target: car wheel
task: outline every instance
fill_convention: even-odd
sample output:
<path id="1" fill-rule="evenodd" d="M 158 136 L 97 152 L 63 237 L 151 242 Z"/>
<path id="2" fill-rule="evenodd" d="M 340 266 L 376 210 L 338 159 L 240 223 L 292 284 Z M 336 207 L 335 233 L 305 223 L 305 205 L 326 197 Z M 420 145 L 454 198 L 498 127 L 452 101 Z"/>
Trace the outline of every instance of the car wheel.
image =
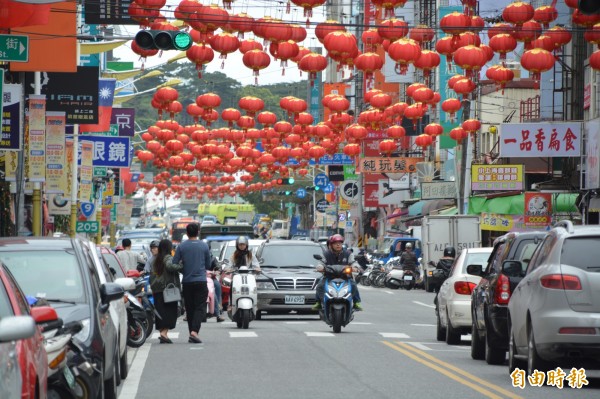
<path id="1" fill-rule="evenodd" d="M 525 369 L 528 365 L 522 360 L 516 358 L 517 353 L 515 340 L 514 338 L 514 334 L 511 329 L 510 333 L 509 344 L 508 359 L 509 373 L 511 373 L 517 368 L 521 369 Z"/>
<path id="2" fill-rule="evenodd" d="M 472 335 L 471 342 L 471 355 L 472 359 L 479 360 L 483 360 L 485 357 L 485 348 L 484 343 L 481 338 L 474 322 L 472 322 L 472 326 L 471 335 Z"/>
<path id="3" fill-rule="evenodd" d="M 438 310 L 437 318 L 436 337 L 437 341 L 444 341 L 444 340 L 446 336 L 446 329 L 442 327 L 441 320 L 439 315 L 439 311 Z"/>
<path id="4" fill-rule="evenodd" d="M 448 315 L 447 316 L 447 320 L 446 333 L 445 340 L 448 345 L 456 345 L 460 344 L 461 340 L 461 336 L 460 332 L 459 332 L 452 327 L 450 319 Z"/>
<path id="5" fill-rule="evenodd" d="M 485 359 L 488 364 L 492 365 L 496 365 L 503 364 L 505 360 L 506 356 L 506 352 L 504 349 L 500 349 L 495 346 L 495 339 L 494 334 L 486 328 L 485 349 Z"/>
<path id="6" fill-rule="evenodd" d="M 117 386 L 116 379 L 118 371 L 118 350 L 114 357 L 115 357 L 113 367 L 113 375 L 109 379 L 104 381 L 104 399 L 117 399 Z"/>
<path id="7" fill-rule="evenodd" d="M 260 320 L 262 319 L 262 315 L 261 311 L 257 311 L 255 316 L 255 320 Z"/>
<path id="8" fill-rule="evenodd" d="M 528 348 L 527 371 L 527 375 L 532 375 L 536 370 L 539 371 L 546 372 L 548 367 L 547 362 L 540 358 L 537 352 L 533 330 L 530 326 L 528 336 Z"/>
<path id="9" fill-rule="evenodd" d="M 123 380 L 127 378 L 129 370 L 128 357 L 128 350 L 126 346 L 124 353 L 120 358 L 119 364 L 120 376 Z"/>

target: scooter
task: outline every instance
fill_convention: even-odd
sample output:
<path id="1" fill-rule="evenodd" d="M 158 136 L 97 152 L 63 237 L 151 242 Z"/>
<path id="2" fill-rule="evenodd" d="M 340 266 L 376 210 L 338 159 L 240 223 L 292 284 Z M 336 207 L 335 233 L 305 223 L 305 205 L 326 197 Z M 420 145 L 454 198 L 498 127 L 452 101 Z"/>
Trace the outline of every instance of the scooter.
<path id="1" fill-rule="evenodd" d="M 231 320 L 237 323 L 238 328 L 248 329 L 250 322 L 256 318 L 257 308 L 257 289 L 256 280 L 251 269 L 247 266 L 241 266 L 238 270 L 233 273 L 231 288 L 232 296 L 231 310 L 228 310 L 228 315 Z"/>
<path id="2" fill-rule="evenodd" d="M 213 278 L 213 271 L 207 271 L 207 285 L 208 289 L 207 302 L 207 306 L 206 313 L 207 317 L 215 317 L 215 307 L 218 306 L 215 302 L 215 290 Z"/>
<path id="3" fill-rule="evenodd" d="M 138 348 L 144 344 L 148 336 L 148 322 L 146 310 L 140 301 L 134 295 L 127 291 L 125 291 L 127 318 L 128 322 L 127 345 L 133 348 Z M 153 328 L 152 324 L 149 328 Z"/>
<path id="4" fill-rule="evenodd" d="M 353 319 L 353 298 L 350 280 L 352 280 L 352 267 L 345 265 L 326 265 L 324 270 L 325 286 L 325 292 L 323 304 L 323 308 L 320 312 L 322 318 L 328 325 L 332 327 L 334 333 L 340 333 L 342 328 L 349 324 Z"/>

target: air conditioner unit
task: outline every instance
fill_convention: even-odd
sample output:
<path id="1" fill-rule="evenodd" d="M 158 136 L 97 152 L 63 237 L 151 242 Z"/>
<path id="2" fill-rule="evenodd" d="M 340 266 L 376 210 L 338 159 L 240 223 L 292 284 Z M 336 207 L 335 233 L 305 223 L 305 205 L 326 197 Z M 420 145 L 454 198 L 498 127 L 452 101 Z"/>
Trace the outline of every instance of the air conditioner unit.
<path id="1" fill-rule="evenodd" d="M 434 162 L 418 162 L 416 165 L 418 183 L 426 182 L 430 182 L 433 180 L 435 171 Z"/>

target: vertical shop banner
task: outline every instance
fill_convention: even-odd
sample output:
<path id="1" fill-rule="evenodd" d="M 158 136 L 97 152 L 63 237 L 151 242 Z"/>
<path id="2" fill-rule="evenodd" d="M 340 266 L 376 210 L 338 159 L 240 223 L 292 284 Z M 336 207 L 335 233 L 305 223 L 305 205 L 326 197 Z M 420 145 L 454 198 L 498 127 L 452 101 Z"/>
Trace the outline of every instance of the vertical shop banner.
<path id="1" fill-rule="evenodd" d="M 9 182 L 16 182 L 16 172 L 18 164 L 18 152 L 14 151 L 4 151 L 5 159 L 5 180 Z"/>
<path id="2" fill-rule="evenodd" d="M 65 161 L 65 131 L 66 117 L 64 112 L 46 112 L 46 192 L 53 194 L 67 194 L 63 191 L 65 187 L 64 180 L 66 180 Z"/>
<path id="3" fill-rule="evenodd" d="M 111 118 L 115 87 L 116 83 L 116 79 L 100 78 L 98 81 L 98 124 L 89 124 L 86 122 L 81 122 L 80 127 L 80 133 L 93 132 L 104 132 L 110 130 Z"/>
<path id="4" fill-rule="evenodd" d="M 92 194 L 93 163 L 93 155 L 94 147 L 93 142 L 85 141 L 80 141 L 81 155 L 80 177 L 79 192 L 79 200 L 83 202 L 89 202 L 91 198 Z"/>
<path id="5" fill-rule="evenodd" d="M 525 214 L 525 225 L 530 227 L 532 226 L 545 227 L 550 225 L 552 220 L 552 193 L 525 192 L 524 198 L 525 202 L 524 206 Z"/>
<path id="6" fill-rule="evenodd" d="M 22 106 L 23 92 L 22 85 L 18 84 L 7 84 L 3 86 L 2 93 L 2 131 L 0 141 L 0 150 L 20 150 L 22 145 L 20 132 L 21 124 Z"/>
<path id="7" fill-rule="evenodd" d="M 66 166 L 65 170 L 66 178 L 62 180 L 64 185 L 63 190 L 65 197 L 70 199 L 72 191 L 72 173 L 73 175 L 72 165 L 74 154 L 74 144 L 73 139 L 71 136 L 70 138 L 66 138 L 65 143 L 65 154 Z"/>
<path id="8" fill-rule="evenodd" d="M 45 128 L 46 122 L 45 118 L 46 108 L 46 100 L 44 95 L 29 95 L 29 130 L 28 171 L 27 176 L 30 182 L 45 182 Z"/>
<path id="9" fill-rule="evenodd" d="M 598 118 L 585 122 L 585 130 L 587 139 L 586 142 L 585 162 L 586 166 L 585 189 L 591 189 L 600 188 L 600 118 Z"/>

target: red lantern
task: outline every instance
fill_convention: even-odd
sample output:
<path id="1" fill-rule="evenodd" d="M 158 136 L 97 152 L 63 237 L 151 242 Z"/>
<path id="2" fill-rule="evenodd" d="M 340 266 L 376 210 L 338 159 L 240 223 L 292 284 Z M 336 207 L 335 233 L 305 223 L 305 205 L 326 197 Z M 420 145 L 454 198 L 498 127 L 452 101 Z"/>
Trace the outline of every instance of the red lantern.
<path id="1" fill-rule="evenodd" d="M 345 26 L 337 21 L 333 20 L 327 20 L 324 22 L 320 22 L 315 28 L 315 35 L 319 41 L 319 42 L 324 43 L 324 40 L 327 35 L 332 32 L 345 32 L 346 30 Z"/>
<path id="2" fill-rule="evenodd" d="M 336 96 L 332 98 L 328 101 L 326 106 L 333 112 L 340 114 L 344 111 L 348 110 L 350 105 L 350 104 L 349 100 L 344 97 L 339 95 L 334 95 Z"/>
<path id="3" fill-rule="evenodd" d="M 271 126 L 277 121 L 277 117 L 274 113 L 267 111 L 265 111 L 258 114 L 257 117 L 258 122 L 262 124 L 263 126 L 267 127 Z"/>
<path id="4" fill-rule="evenodd" d="M 249 51 L 254 50 L 258 50 L 262 51 L 263 50 L 263 46 L 257 41 L 253 39 L 248 39 L 241 41 L 239 47 L 239 51 L 243 54 L 244 54 Z"/>
<path id="5" fill-rule="evenodd" d="M 462 94 L 463 98 L 473 91 L 476 87 L 475 83 L 470 79 L 469 78 L 465 78 L 459 80 L 454 84 L 453 89 L 457 94 Z"/>
<path id="6" fill-rule="evenodd" d="M 418 103 L 408 106 L 404 112 L 404 117 L 408 119 L 413 121 L 413 126 L 416 130 L 417 121 L 421 119 L 424 115 L 426 110 L 426 107 L 419 103 Z"/>
<path id="7" fill-rule="evenodd" d="M 534 10 L 534 14 L 533 19 L 544 26 L 544 29 L 548 29 L 550 23 L 557 19 L 558 15 L 558 11 L 554 6 L 550 5 L 545 5 L 538 8 Z"/>
<path id="8" fill-rule="evenodd" d="M 454 47 L 459 39 L 460 34 L 470 29 L 470 17 L 464 14 L 456 11 L 446 15 L 441 19 L 439 24 L 441 30 L 448 34 L 452 35 L 453 39 Z"/>
<path id="9" fill-rule="evenodd" d="M 379 36 L 392 42 L 404 37 L 408 34 L 408 24 L 403 20 L 392 18 L 383 21 L 380 23 L 377 29 Z"/>
<path id="10" fill-rule="evenodd" d="M 450 115 L 452 121 L 453 121 L 454 115 L 460 110 L 461 106 L 461 101 L 456 98 L 451 98 L 444 100 L 442 103 L 442 110 Z"/>
<path id="11" fill-rule="evenodd" d="M 382 39 L 375 28 L 371 28 L 364 31 L 361 36 L 362 43 L 363 43 L 365 52 L 374 52 L 377 50 L 377 46 L 382 43 Z"/>
<path id="12" fill-rule="evenodd" d="M 395 141 L 393 140 L 382 140 L 379 144 L 379 149 L 381 153 L 389 155 L 390 154 L 397 150 L 397 145 Z"/>
<path id="13" fill-rule="evenodd" d="M 496 52 L 500 54 L 500 60 L 504 61 L 506 58 L 506 53 L 513 51 L 517 45 L 517 41 L 512 35 L 508 34 L 497 34 L 490 39 L 489 46 Z"/>
<path id="14" fill-rule="evenodd" d="M 209 41 L 212 48 L 221 54 L 220 57 L 223 60 L 221 65 L 221 69 L 223 69 L 225 60 L 228 54 L 238 50 L 240 44 L 237 37 L 229 33 L 225 32 L 218 33 L 220 34 L 212 36 Z"/>
<path id="15" fill-rule="evenodd" d="M 186 56 L 192 63 L 196 64 L 196 68 L 198 72 L 198 76 L 200 79 L 204 65 L 212 61 L 214 57 L 214 51 L 210 47 L 203 45 L 194 45 L 186 51 Z"/>
<path id="16" fill-rule="evenodd" d="M 427 103 L 433 99 L 434 93 L 430 88 L 426 87 L 421 87 L 417 89 L 412 93 L 412 98 L 418 103 Z"/>
<path id="17" fill-rule="evenodd" d="M 351 33 L 344 31 L 336 31 L 327 34 L 324 39 L 324 45 L 327 50 L 330 57 L 340 57 L 342 58 L 347 56 L 353 52 L 353 49 L 357 48 L 356 38 Z"/>
<path id="18" fill-rule="evenodd" d="M 575 9 L 571 17 L 573 24 L 585 27 L 590 27 L 599 22 L 600 22 L 600 14 L 596 13 L 592 14 L 586 14 L 582 13 L 580 9 Z"/>
<path id="19" fill-rule="evenodd" d="M 389 106 L 392 102 L 392 98 L 389 94 L 385 93 L 378 93 L 371 97 L 370 102 L 371 106 L 380 110 L 382 110 Z"/>
<path id="20" fill-rule="evenodd" d="M 387 128 L 386 131 L 388 138 L 394 140 L 402 138 L 406 136 L 406 131 L 403 126 L 395 125 L 394 125 Z"/>
<path id="21" fill-rule="evenodd" d="M 353 143 L 351 144 L 346 144 L 343 149 L 343 153 L 348 156 L 351 157 L 355 157 L 361 154 L 361 148 L 359 144 Z"/>
<path id="22" fill-rule="evenodd" d="M 552 40 L 556 48 L 560 48 L 571 41 L 572 36 L 570 32 L 564 28 L 560 26 L 555 26 L 544 32 L 544 35 L 549 36 Z"/>
<path id="23" fill-rule="evenodd" d="M 591 28 L 587 30 L 584 34 L 584 39 L 590 43 L 595 44 L 600 46 L 600 23 L 596 24 Z"/>
<path id="24" fill-rule="evenodd" d="M 238 32 L 238 38 L 243 38 L 245 32 L 251 32 L 255 21 L 252 17 L 245 13 L 239 13 L 234 15 L 230 15 L 229 20 L 227 25 L 231 28 L 232 32 Z"/>
<path id="25" fill-rule="evenodd" d="M 221 104 L 221 100 L 220 96 L 214 93 L 206 93 L 201 95 L 196 98 L 196 104 L 201 107 L 206 111 L 204 112 L 211 112 L 214 108 L 218 108 Z"/>
<path id="26" fill-rule="evenodd" d="M 425 134 L 421 134 L 415 139 L 415 143 L 416 145 L 421 147 L 424 149 L 431 145 L 433 143 L 433 139 L 432 136 Z"/>
<path id="27" fill-rule="evenodd" d="M 263 51 L 259 50 L 251 50 L 246 52 L 243 56 L 243 62 L 245 66 L 253 70 L 253 73 L 255 77 L 255 84 L 258 85 L 258 81 L 259 71 L 269 66 L 270 62 L 270 58 L 268 54 Z"/>
<path id="28" fill-rule="evenodd" d="M 504 94 L 504 89 L 507 83 L 514 79 L 514 73 L 512 70 L 501 65 L 496 65 L 491 67 L 486 71 L 486 75 L 489 79 L 494 80 L 497 85 L 502 89 L 502 94 Z"/>
<path id="29" fill-rule="evenodd" d="M 225 121 L 228 122 L 229 127 L 233 126 L 233 122 L 237 121 L 239 119 L 241 115 L 240 111 L 234 108 L 228 108 L 224 110 L 223 110 L 221 114 L 221 118 Z"/>
<path id="30" fill-rule="evenodd" d="M 506 6 L 502 13 L 503 20 L 509 23 L 511 23 L 519 27 L 534 17 L 534 8 L 531 4 L 520 1 L 516 1 Z"/>
<path id="31" fill-rule="evenodd" d="M 416 41 L 422 46 L 424 43 L 429 42 L 435 37 L 435 31 L 431 28 L 426 25 L 418 25 L 411 29 L 409 34 L 409 38 Z"/>
<path id="32" fill-rule="evenodd" d="M 493 37 L 498 34 L 510 34 L 514 33 L 514 28 L 510 24 L 502 22 L 500 22 L 495 24 L 488 29 L 488 38 L 490 39 Z"/>
<path id="33" fill-rule="evenodd" d="M 458 142 L 460 142 L 465 139 L 468 135 L 468 134 L 462 127 L 458 127 L 452 129 L 449 134 L 452 139 Z"/>
<path id="34" fill-rule="evenodd" d="M 354 65 L 365 74 L 365 79 L 369 80 L 372 79 L 374 72 L 379 70 L 383 67 L 384 61 L 382 57 L 378 54 L 373 52 L 367 52 L 357 56 L 354 60 Z"/>
<path id="35" fill-rule="evenodd" d="M 238 105 L 242 110 L 246 111 L 247 115 L 253 116 L 264 108 L 264 102 L 262 99 L 252 96 L 245 96 L 238 101 Z"/>
<path id="36" fill-rule="evenodd" d="M 324 4 L 326 0 L 291 0 L 291 2 L 300 7 L 304 8 L 304 17 L 307 17 L 306 23 L 308 28 L 309 22 L 308 18 L 312 17 L 313 11 L 312 13 L 313 8 L 320 6 Z M 287 11 L 289 14 L 289 0 L 288 5 Z"/>
<path id="37" fill-rule="evenodd" d="M 404 75 L 408 69 L 408 65 L 414 63 L 421 56 L 421 49 L 418 43 L 410 39 L 399 39 L 388 46 L 388 55 L 397 63 L 396 70 L 399 74 Z"/>
<path id="38" fill-rule="evenodd" d="M 549 52 L 545 50 L 541 49 L 532 49 L 524 53 L 521 58 L 521 65 L 532 74 L 532 79 L 539 82 L 541 73 L 550 70 L 554 65 L 555 61 L 555 57 Z"/>
<path id="39" fill-rule="evenodd" d="M 316 79 L 317 73 L 324 70 L 327 66 L 327 59 L 323 55 L 314 53 L 311 52 L 303 57 L 298 64 L 299 69 L 305 72 L 309 73 L 309 79 L 311 82 L 311 86 L 314 85 L 314 80 Z"/>
<path id="40" fill-rule="evenodd" d="M 415 61 L 414 66 L 419 69 L 423 70 L 423 74 L 426 79 L 427 83 L 429 83 L 429 78 L 431 71 L 435 68 L 439 66 L 440 62 L 440 57 L 438 53 L 430 50 L 422 50 L 419 58 Z"/>
<path id="41" fill-rule="evenodd" d="M 466 46 L 460 48 L 455 51 L 454 56 L 454 62 L 459 66 L 467 71 L 467 78 L 471 77 L 474 73 L 479 71 L 483 67 L 487 61 L 487 56 L 481 48 L 473 46 Z"/>
<path id="42" fill-rule="evenodd" d="M 593 53 L 592 54 L 589 59 L 590 65 L 594 70 L 599 71 L 600 71 L 600 50 L 598 50 Z"/>
<path id="43" fill-rule="evenodd" d="M 436 123 L 431 123 L 427 125 L 426 125 L 424 129 L 424 133 L 430 136 L 435 137 L 439 136 L 439 135 L 443 134 L 444 129 L 440 124 Z"/>
<path id="44" fill-rule="evenodd" d="M 357 124 L 352 124 L 346 128 L 346 136 L 351 139 L 356 140 L 361 140 L 367 137 L 368 133 L 368 131 L 364 126 Z"/>
<path id="45" fill-rule="evenodd" d="M 285 68 L 287 65 L 287 61 L 293 58 L 298 54 L 299 50 L 299 46 L 293 41 L 289 40 L 290 41 L 281 42 L 277 44 L 277 55 L 281 62 L 282 72 L 282 76 L 286 75 L 285 74 Z"/>
<path id="46" fill-rule="evenodd" d="M 436 42 L 435 48 L 438 53 L 446 56 L 449 71 L 451 68 L 452 59 L 455 49 L 454 44 L 454 40 L 452 36 L 443 37 Z"/>
<path id="47" fill-rule="evenodd" d="M 534 40 L 539 37 L 542 33 L 542 25 L 535 21 L 527 21 L 518 29 L 513 33 L 513 36 L 517 41 L 525 43 L 526 47 Z"/>
<path id="48" fill-rule="evenodd" d="M 474 134 L 478 132 L 481 128 L 481 123 L 479 120 L 475 119 L 468 119 L 462 123 L 462 127 L 467 133 Z"/>

